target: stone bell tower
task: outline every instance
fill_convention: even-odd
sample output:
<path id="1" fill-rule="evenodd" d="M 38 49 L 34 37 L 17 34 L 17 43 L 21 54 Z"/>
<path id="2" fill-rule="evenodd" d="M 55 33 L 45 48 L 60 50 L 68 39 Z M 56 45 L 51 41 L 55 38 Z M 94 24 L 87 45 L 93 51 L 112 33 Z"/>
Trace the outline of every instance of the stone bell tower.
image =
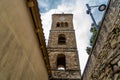
<path id="1" fill-rule="evenodd" d="M 73 28 L 73 14 L 53 14 L 52 17 L 52 26 L 50 32 L 48 44 L 48 51 L 50 63 L 52 74 L 51 78 L 49 79 L 52 80 L 80 80 L 81 76 L 80 71 L 78 55 L 77 49 L 75 36 L 75 32 Z"/>

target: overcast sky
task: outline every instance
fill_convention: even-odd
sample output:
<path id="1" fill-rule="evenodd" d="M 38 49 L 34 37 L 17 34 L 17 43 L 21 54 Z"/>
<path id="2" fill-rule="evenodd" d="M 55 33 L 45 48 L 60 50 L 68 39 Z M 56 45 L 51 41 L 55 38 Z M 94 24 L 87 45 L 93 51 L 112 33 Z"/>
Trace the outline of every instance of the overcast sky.
<path id="1" fill-rule="evenodd" d="M 48 41 L 49 31 L 51 28 L 51 21 L 52 23 L 51 16 L 52 14 L 63 13 L 63 12 L 66 13 L 72 13 L 74 15 L 73 18 L 73 22 L 76 36 L 78 52 L 79 56 L 81 72 L 83 73 L 84 68 L 86 64 L 88 58 L 88 54 L 86 52 L 86 47 L 89 46 L 90 42 L 89 41 L 92 34 L 91 32 L 90 34 L 90 30 L 92 21 L 90 16 L 86 14 L 86 9 L 87 11 L 86 5 L 87 3 L 92 6 L 94 5 L 107 4 L 107 1 L 109 0 L 38 0 L 38 5 L 40 9 L 40 11 L 42 22 L 43 27 L 46 41 L 47 44 Z M 102 19 L 103 13 L 104 12 L 100 12 L 96 9 L 98 8 L 94 8 L 93 10 L 92 8 L 92 12 L 96 21 L 98 22 Z"/>

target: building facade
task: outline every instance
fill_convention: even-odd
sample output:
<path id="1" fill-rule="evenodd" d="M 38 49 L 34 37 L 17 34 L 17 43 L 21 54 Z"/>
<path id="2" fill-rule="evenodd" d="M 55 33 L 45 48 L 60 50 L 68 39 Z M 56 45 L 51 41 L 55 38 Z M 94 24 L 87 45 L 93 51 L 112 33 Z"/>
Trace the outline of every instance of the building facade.
<path id="1" fill-rule="evenodd" d="M 39 11 L 36 0 L 11 0 L 13 1 L 5 0 L 0 0 L 0 80 L 48 80 L 50 75 L 50 69 L 47 51 L 45 44 L 43 31 L 40 18 Z"/>
<path id="2" fill-rule="evenodd" d="M 53 80 L 80 80 L 81 76 L 79 66 L 79 62 L 77 49 L 75 36 L 75 32 L 73 28 L 73 14 L 53 14 L 52 17 L 52 24 L 49 37 L 48 46 L 47 48 L 50 62 L 51 69 L 52 75 L 50 79 Z"/>
<path id="3" fill-rule="evenodd" d="M 99 30 L 93 47 L 87 63 L 86 67 L 82 76 L 82 80 L 120 80 L 120 0 L 109 0 L 108 6 L 105 13 L 101 24 Z"/>

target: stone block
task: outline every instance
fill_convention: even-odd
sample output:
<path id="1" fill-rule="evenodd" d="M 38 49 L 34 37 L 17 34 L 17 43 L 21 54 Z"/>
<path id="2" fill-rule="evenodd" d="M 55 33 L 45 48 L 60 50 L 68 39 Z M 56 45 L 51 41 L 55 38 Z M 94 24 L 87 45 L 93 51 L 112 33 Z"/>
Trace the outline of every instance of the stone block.
<path id="1" fill-rule="evenodd" d="M 118 64 L 116 63 L 120 60 L 120 56 L 116 57 L 113 61 L 112 59 L 111 64 Z"/>
<path id="2" fill-rule="evenodd" d="M 120 71 L 120 67 L 119 69 L 118 65 L 114 65 L 113 67 L 114 73 L 119 72 Z"/>
<path id="3" fill-rule="evenodd" d="M 111 43 L 111 47 L 114 49 L 117 45 L 117 42 L 114 38 Z"/>

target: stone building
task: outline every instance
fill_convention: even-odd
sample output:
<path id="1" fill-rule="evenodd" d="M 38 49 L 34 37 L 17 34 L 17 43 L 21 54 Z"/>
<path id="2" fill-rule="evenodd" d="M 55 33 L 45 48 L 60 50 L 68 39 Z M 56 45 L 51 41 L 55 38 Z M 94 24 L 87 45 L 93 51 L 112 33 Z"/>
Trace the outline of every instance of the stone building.
<path id="1" fill-rule="evenodd" d="M 80 80 L 81 76 L 79 66 L 78 54 L 77 49 L 75 36 L 75 32 L 73 28 L 73 14 L 53 14 L 52 17 L 52 26 L 50 32 L 48 44 L 47 50 L 48 50 L 49 57 L 51 69 L 52 75 L 50 79 L 51 80 Z"/>
<path id="2" fill-rule="evenodd" d="M 86 67 L 82 76 L 82 80 L 120 80 L 120 0 L 109 0 L 106 12 L 105 13 L 101 24 L 99 30 L 93 47 L 87 63 Z"/>
<path id="3" fill-rule="evenodd" d="M 37 1 L 35 0 L 0 0 L 0 80 L 48 80 L 51 73 L 50 74 L 50 69 L 47 51 L 45 44 L 43 31 L 40 18 L 39 11 L 37 5 Z"/>

